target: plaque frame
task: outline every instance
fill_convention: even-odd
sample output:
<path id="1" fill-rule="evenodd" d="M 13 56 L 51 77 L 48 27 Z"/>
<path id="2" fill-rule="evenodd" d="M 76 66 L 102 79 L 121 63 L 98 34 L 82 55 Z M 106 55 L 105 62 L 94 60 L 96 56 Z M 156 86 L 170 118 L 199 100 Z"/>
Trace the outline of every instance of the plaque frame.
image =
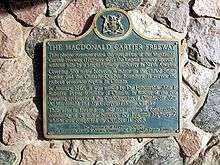
<path id="1" fill-rule="evenodd" d="M 177 136 L 181 134 L 182 130 L 182 121 L 181 100 L 181 93 L 182 95 L 181 86 L 182 79 L 181 68 L 181 55 L 182 51 L 181 46 L 181 41 L 176 39 L 172 39 L 163 37 L 159 38 L 153 38 L 147 37 L 139 32 L 138 31 L 134 26 L 128 12 L 121 9 L 115 8 L 108 8 L 103 10 L 102 10 L 96 14 L 94 18 L 91 26 L 85 33 L 80 36 L 74 37 L 70 37 L 67 39 L 48 39 L 44 40 L 43 45 L 43 134 L 46 139 L 103 139 L 110 138 L 114 139 L 131 138 L 135 138 L 164 137 Z M 81 39 L 85 37 L 93 31 L 93 29 L 96 34 L 99 37 L 105 40 L 112 41 L 122 40 L 123 39 L 127 37 L 132 31 L 139 35 L 142 38 L 147 40 L 158 41 L 174 41 L 178 42 L 178 56 L 179 54 L 178 61 L 178 96 L 178 101 L 179 117 L 178 115 L 179 123 L 179 131 L 174 133 L 150 133 L 136 134 L 138 135 L 132 134 L 124 134 L 102 135 L 92 135 L 94 134 L 88 135 L 49 135 L 47 129 L 48 131 L 47 125 L 48 117 L 47 119 L 46 102 L 46 44 L 51 41 L 76 41 Z M 129 20 L 130 24 L 130 26 L 128 32 L 123 36 L 122 37 L 110 38 L 103 36 L 97 31 L 96 26 L 96 22 L 98 17 L 104 12 L 108 11 L 112 11 L 112 10 L 121 12 L 127 16 Z"/>

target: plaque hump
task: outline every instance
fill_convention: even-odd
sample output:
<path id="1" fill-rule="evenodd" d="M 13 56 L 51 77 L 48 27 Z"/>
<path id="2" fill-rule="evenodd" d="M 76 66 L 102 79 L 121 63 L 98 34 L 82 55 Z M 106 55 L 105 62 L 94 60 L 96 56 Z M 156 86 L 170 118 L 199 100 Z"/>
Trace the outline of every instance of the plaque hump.
<path id="1" fill-rule="evenodd" d="M 162 39 L 150 39 L 143 36 L 133 27 L 131 20 L 127 12 L 119 9 L 109 8 L 96 15 L 92 26 L 85 34 L 77 38 L 63 40 L 55 39 L 45 40 L 44 45 L 43 74 L 43 118 L 44 136 L 47 138 L 59 139 L 74 138 L 114 138 L 137 137 L 154 137 L 175 135 L 181 132 L 180 90 L 180 83 L 181 77 L 179 63 L 179 41 Z"/>

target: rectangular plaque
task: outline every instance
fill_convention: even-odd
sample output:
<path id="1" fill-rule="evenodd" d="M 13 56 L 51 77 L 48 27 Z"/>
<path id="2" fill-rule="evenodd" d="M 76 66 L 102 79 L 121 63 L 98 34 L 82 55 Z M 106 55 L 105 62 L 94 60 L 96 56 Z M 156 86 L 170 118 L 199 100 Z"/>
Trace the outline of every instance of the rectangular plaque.
<path id="1" fill-rule="evenodd" d="M 181 130 L 180 121 L 180 85 L 179 52 L 179 42 L 167 40 L 150 40 L 143 37 L 132 27 L 131 22 L 126 12 L 119 10 L 113 10 L 107 9 L 95 17 L 93 27 L 85 34 L 80 38 L 65 40 L 48 40 L 44 42 L 44 55 L 43 84 L 44 134 L 46 138 L 109 138 L 162 136 L 166 136 L 178 134 Z M 114 18 L 115 15 L 115 22 L 111 22 Z"/>

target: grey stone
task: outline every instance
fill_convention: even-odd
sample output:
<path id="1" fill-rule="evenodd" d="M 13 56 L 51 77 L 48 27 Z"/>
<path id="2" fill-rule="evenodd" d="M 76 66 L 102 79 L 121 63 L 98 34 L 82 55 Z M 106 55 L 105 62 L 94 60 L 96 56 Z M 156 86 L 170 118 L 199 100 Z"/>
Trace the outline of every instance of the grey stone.
<path id="1" fill-rule="evenodd" d="M 24 55 L 23 57 L 5 60 L 4 59 L 0 59 L 0 91 L 4 99 L 10 102 L 15 102 L 23 100 L 30 98 L 33 98 L 35 95 L 35 88 L 33 71 L 33 67 L 31 59 L 26 56 L 28 55 Z"/>
<path id="2" fill-rule="evenodd" d="M 130 160 L 135 160 L 132 164 L 131 161 L 127 161 L 126 165 L 132 165 L 130 164 L 139 165 L 179 165 L 183 165 L 183 159 L 180 155 L 179 147 L 177 143 L 176 143 L 174 139 L 156 139 L 145 145 L 144 152 L 142 152 L 136 153 L 140 155 L 140 154 L 143 156 L 135 156 L 140 158 L 138 161 L 135 159 L 130 158 Z"/>
<path id="3" fill-rule="evenodd" d="M 184 80 L 198 96 L 201 96 L 206 97 L 208 89 L 209 89 L 210 85 L 212 85 L 216 80 L 218 72 L 214 70 L 210 69 L 207 68 L 195 62 L 191 61 L 189 61 L 184 67 L 182 71 L 183 78 Z"/>
<path id="4" fill-rule="evenodd" d="M 33 60 L 36 56 L 40 56 L 40 55 L 42 52 L 42 44 L 45 39 L 58 38 L 60 36 L 61 36 L 56 28 L 50 26 L 46 26 L 42 24 L 39 24 L 39 25 L 34 28 L 33 28 L 28 37 L 25 44 L 25 49 L 29 57 L 31 57 Z"/>
<path id="5" fill-rule="evenodd" d="M 187 23 L 189 19 L 189 6 L 187 2 L 187 1 L 167 0 L 148 0 L 150 1 L 146 1 L 143 3 L 144 9 L 148 14 L 150 16 L 156 21 L 178 32 L 182 33 L 186 31 L 187 27 Z"/>
<path id="6" fill-rule="evenodd" d="M 65 152 L 68 156 L 74 160 L 77 160 L 83 162 L 89 162 L 89 164 L 94 164 L 94 162 L 99 163 L 103 163 L 106 165 L 111 162 L 113 162 L 121 165 L 122 164 L 143 147 L 150 139 L 144 138 L 142 142 L 138 142 L 138 140 L 129 138 L 130 139 L 100 139 L 78 140 L 68 140 L 63 143 L 63 148 Z"/>
<path id="7" fill-rule="evenodd" d="M 47 9 L 48 16 L 56 16 L 62 12 L 62 10 L 73 0 L 49 0 L 48 3 L 48 11 Z"/>
<path id="8" fill-rule="evenodd" d="M 29 57 L 33 59 L 34 77 L 35 86 L 36 90 L 36 97 L 41 97 L 40 94 L 40 84 L 42 81 L 42 73 L 41 75 L 42 67 L 42 63 L 43 45 L 43 41 L 46 39 L 57 38 L 61 38 L 61 35 L 57 29 L 51 26 L 48 26 L 43 24 L 39 24 L 39 25 L 34 28 L 33 28 L 28 37 L 25 44 L 25 49 Z"/>
<path id="9" fill-rule="evenodd" d="M 183 33 L 179 33 L 171 29 L 167 28 L 162 24 L 159 23 L 155 21 L 148 15 L 146 11 L 142 10 L 134 10 L 132 11 L 128 11 L 129 16 L 130 16 L 135 29 L 137 31 L 147 38 L 158 39 L 164 38 L 168 39 L 181 40 L 185 38 L 185 34 Z M 183 59 L 183 62 L 186 61 L 188 54 L 184 51 L 182 51 L 181 59 Z M 182 47 L 183 50 L 185 50 L 186 46 L 185 42 L 184 40 Z"/>
<path id="10" fill-rule="evenodd" d="M 220 136 L 218 135 L 219 136 L 214 136 L 209 143 L 206 148 L 205 151 L 202 151 L 197 159 L 196 159 L 189 165 L 219 165 L 220 163 Z"/>
<path id="11" fill-rule="evenodd" d="M 15 153 L 11 152 L 12 151 L 0 150 L 0 164 L 3 165 L 11 165 L 15 162 L 16 158 L 16 157 Z"/>
<path id="12" fill-rule="evenodd" d="M 137 164 L 137 163 L 142 156 L 143 158 L 144 153 L 145 155 L 144 148 L 143 148 L 140 150 L 134 155 L 128 159 L 125 163 L 125 165 L 132 165 Z"/>
<path id="13" fill-rule="evenodd" d="M 124 10 L 132 10 L 138 7 L 143 1 L 144 0 L 104 0 L 106 7 L 108 8 L 112 7 L 116 8 L 120 8 Z"/>
<path id="14" fill-rule="evenodd" d="M 216 132 L 220 130 L 220 91 L 220 77 L 210 88 L 206 103 L 204 105 L 199 114 L 194 118 L 193 123 L 198 127 L 207 132 L 212 132 L 212 133 Z"/>
<path id="15" fill-rule="evenodd" d="M 188 42 L 188 50 L 189 58 L 203 65 L 208 68 L 215 68 L 216 64 L 214 63 L 220 64 L 220 57 L 219 59 L 220 51 L 220 21 L 218 20 L 207 18 L 199 18 L 193 19 L 194 18 L 190 19 L 190 23 L 188 29 L 187 44 Z"/>
<path id="16" fill-rule="evenodd" d="M 199 16 L 213 17 L 219 19 L 220 19 L 220 1 L 218 0 L 195 0 L 195 2 L 193 6 L 193 9 L 195 13 Z"/>

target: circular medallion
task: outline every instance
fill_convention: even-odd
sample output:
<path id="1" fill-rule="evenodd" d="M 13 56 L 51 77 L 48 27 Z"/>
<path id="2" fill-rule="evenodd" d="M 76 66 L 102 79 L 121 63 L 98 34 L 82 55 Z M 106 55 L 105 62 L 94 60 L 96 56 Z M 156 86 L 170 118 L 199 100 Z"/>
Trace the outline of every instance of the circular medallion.
<path id="1" fill-rule="evenodd" d="M 109 8 L 97 15 L 95 19 L 95 31 L 98 36 L 106 40 L 118 40 L 123 38 L 130 34 L 130 33 L 132 30 L 131 24 L 131 20 L 125 11 L 118 9 L 113 9 Z"/>
<path id="2" fill-rule="evenodd" d="M 108 8 L 112 7 L 117 8 L 119 8 L 125 10 L 132 10 L 138 7 L 143 1 L 144 0 L 104 0 L 105 6 Z"/>

